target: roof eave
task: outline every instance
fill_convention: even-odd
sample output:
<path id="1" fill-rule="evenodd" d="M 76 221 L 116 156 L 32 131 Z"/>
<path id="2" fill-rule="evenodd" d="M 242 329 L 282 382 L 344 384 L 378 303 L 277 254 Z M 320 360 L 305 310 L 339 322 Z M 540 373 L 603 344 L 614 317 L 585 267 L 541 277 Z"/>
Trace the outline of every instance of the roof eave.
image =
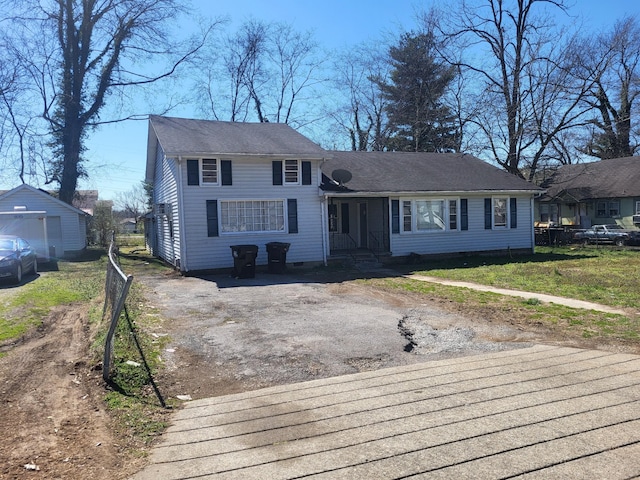
<path id="1" fill-rule="evenodd" d="M 355 190 L 339 191 L 326 190 L 322 193 L 328 197 L 351 197 L 355 196 L 366 197 L 378 197 L 383 196 L 387 197 L 398 196 L 416 196 L 427 195 L 458 196 L 472 194 L 481 194 L 485 195 L 506 194 L 512 195 L 519 194 L 533 194 L 544 192 L 538 189 L 514 190 L 502 190 L 497 189 L 493 190 L 460 190 L 440 191 L 432 190 L 410 191 L 359 191 Z"/>
<path id="2" fill-rule="evenodd" d="M 328 158 L 324 153 L 250 153 L 228 152 L 176 152 L 165 152 L 165 156 L 168 158 L 175 158 L 179 159 L 190 158 L 243 158 L 270 159 L 293 159 L 316 160 L 324 160 Z"/>

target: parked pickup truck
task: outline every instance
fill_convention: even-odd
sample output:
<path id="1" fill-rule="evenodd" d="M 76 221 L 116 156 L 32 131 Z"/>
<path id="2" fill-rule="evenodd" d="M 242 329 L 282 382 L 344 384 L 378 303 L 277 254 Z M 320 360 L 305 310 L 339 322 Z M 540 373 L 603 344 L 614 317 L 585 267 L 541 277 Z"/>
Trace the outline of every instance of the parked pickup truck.
<path id="1" fill-rule="evenodd" d="M 585 244 L 594 243 L 611 243 L 618 246 L 630 244 L 640 244 L 640 231 L 631 230 L 627 230 L 620 226 L 615 225 L 595 225 L 586 230 L 574 233 L 574 240 Z"/>

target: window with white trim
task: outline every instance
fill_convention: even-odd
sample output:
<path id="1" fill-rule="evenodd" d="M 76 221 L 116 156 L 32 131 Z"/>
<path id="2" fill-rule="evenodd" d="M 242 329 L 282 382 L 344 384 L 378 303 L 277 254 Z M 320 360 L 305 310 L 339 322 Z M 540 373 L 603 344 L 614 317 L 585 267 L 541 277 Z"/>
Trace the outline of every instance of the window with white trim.
<path id="1" fill-rule="evenodd" d="M 421 198 L 417 199 L 405 200 L 401 201 L 402 211 L 402 232 L 408 232 L 421 233 L 436 232 L 460 229 L 460 217 L 459 210 L 460 208 L 459 199 L 438 199 Z"/>
<path id="2" fill-rule="evenodd" d="M 449 200 L 449 230 L 456 230 L 459 228 L 458 219 L 458 200 Z"/>
<path id="3" fill-rule="evenodd" d="M 251 232 L 285 232 L 285 212 L 283 200 L 240 200 L 236 201 L 220 200 L 220 227 L 222 233 Z"/>
<path id="4" fill-rule="evenodd" d="M 493 227 L 507 227 L 508 205 L 509 201 L 508 197 L 493 197 Z"/>
<path id="5" fill-rule="evenodd" d="M 200 160 L 201 164 L 201 183 L 204 185 L 218 185 L 218 164 L 217 159 L 204 158 Z"/>
<path id="6" fill-rule="evenodd" d="M 402 201 L 403 208 L 401 209 L 403 210 L 402 214 L 403 218 L 403 231 L 407 232 L 411 232 L 413 223 L 412 220 L 412 201 Z"/>
<path id="7" fill-rule="evenodd" d="M 283 167 L 284 171 L 284 184 L 300 184 L 300 177 L 299 173 L 300 169 L 299 160 L 294 160 L 288 159 L 284 161 Z"/>
<path id="8" fill-rule="evenodd" d="M 635 204 L 635 215 L 640 215 L 640 201 L 636 201 Z"/>
<path id="9" fill-rule="evenodd" d="M 613 201 L 609 201 L 609 217 L 615 218 L 620 216 L 620 202 L 617 200 Z"/>

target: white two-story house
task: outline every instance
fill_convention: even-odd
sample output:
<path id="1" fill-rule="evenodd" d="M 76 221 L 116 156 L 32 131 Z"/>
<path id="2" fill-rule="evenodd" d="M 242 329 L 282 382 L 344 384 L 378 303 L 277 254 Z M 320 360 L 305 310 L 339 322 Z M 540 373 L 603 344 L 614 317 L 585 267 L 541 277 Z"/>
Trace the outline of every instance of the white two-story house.
<path id="1" fill-rule="evenodd" d="M 459 154 L 327 151 L 285 124 L 261 123 L 238 123 L 151 116 L 149 122 L 146 181 L 153 184 L 153 211 L 147 221 L 147 243 L 152 253 L 178 268 L 183 273 L 233 267 L 232 245 L 258 245 L 257 265 L 267 264 L 266 244 L 273 242 L 290 243 L 286 262 L 295 265 L 326 264 L 330 259 L 361 251 L 370 251 L 383 260 L 415 254 L 424 255 L 468 252 L 533 251 L 533 198 L 539 188 L 469 155 Z"/>

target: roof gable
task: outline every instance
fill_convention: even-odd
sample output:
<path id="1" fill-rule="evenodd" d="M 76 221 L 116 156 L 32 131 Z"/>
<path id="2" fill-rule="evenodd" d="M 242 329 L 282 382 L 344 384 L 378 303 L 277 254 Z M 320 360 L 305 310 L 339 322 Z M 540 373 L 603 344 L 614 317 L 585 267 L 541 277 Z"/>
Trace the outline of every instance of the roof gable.
<path id="1" fill-rule="evenodd" d="M 83 215 L 88 215 L 87 213 L 79 209 L 64 202 L 44 191 L 31 186 L 26 184 L 21 184 L 13 189 L 6 192 L 0 195 L 0 200 L 6 199 L 19 192 L 23 190 L 27 190 L 31 194 L 40 196 L 45 199 L 65 208 L 66 208 L 75 213 Z"/>
<path id="2" fill-rule="evenodd" d="M 623 158 L 603 160 L 587 163 L 562 166 L 541 185 L 547 189 L 546 199 L 560 198 L 567 197 L 579 201 L 601 198 L 630 197 L 640 197 L 640 157 L 623 157 Z"/>
<path id="3" fill-rule="evenodd" d="M 351 173 L 351 179 L 340 188 L 335 182 L 324 182 L 323 187 L 324 191 L 365 192 L 375 193 L 388 192 L 406 193 L 425 192 L 531 191 L 540 191 L 539 187 L 495 167 L 471 155 L 465 154 L 418 152 L 414 153 L 404 152 L 330 152 L 332 157 L 322 165 L 323 174 L 331 180 L 334 170 L 345 170 Z"/>

